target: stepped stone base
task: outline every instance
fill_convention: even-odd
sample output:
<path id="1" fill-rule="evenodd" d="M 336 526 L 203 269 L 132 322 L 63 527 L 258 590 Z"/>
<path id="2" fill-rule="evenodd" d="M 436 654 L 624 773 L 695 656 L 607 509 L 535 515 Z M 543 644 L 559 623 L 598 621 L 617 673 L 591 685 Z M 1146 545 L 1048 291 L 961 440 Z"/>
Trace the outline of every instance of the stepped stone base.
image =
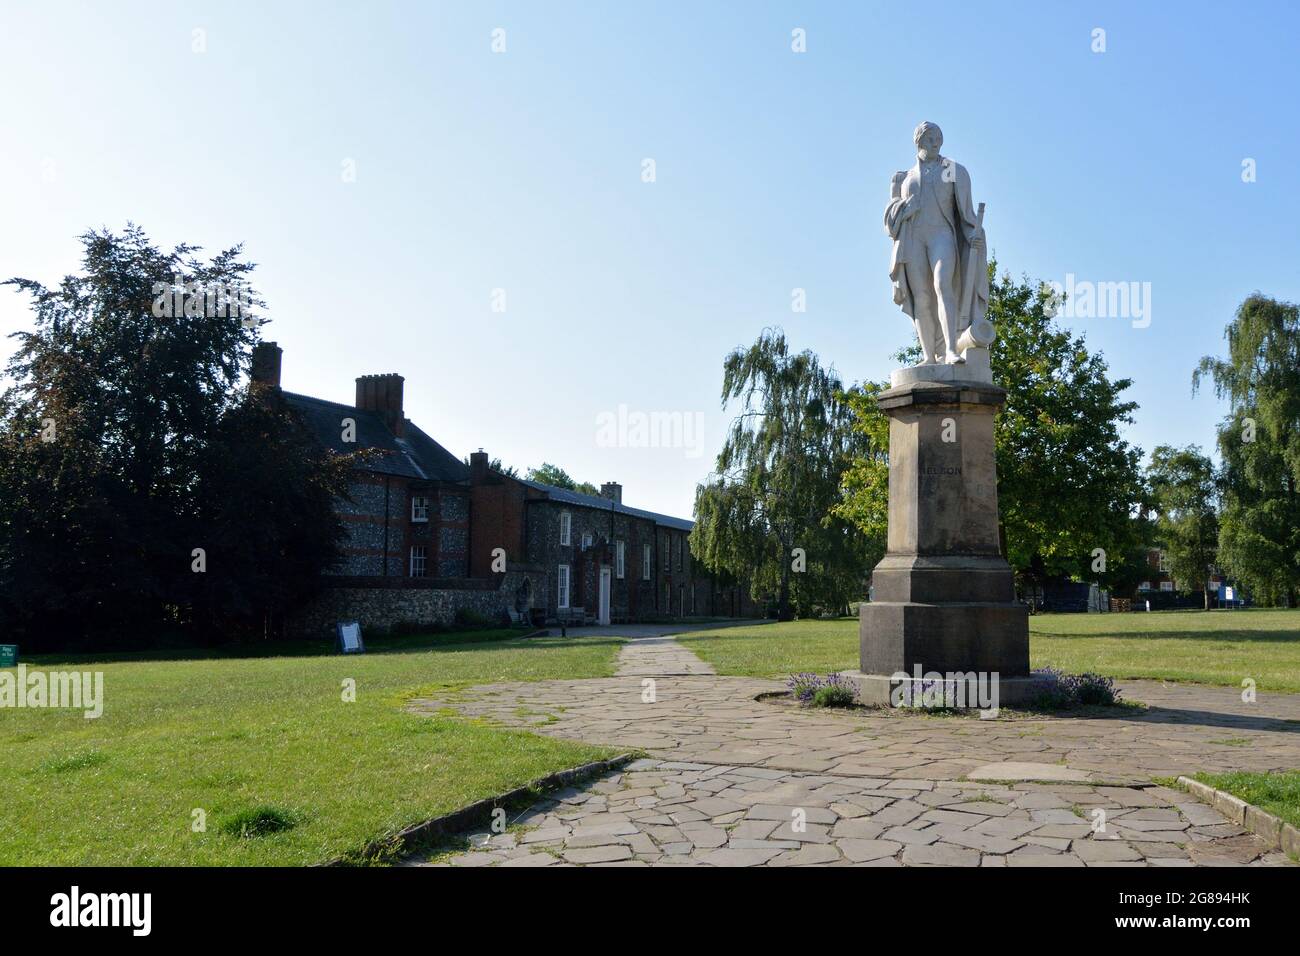
<path id="1" fill-rule="evenodd" d="M 975 710 L 987 704 L 993 707 L 1026 707 L 1035 701 L 1053 682 L 1047 675 L 1032 674 L 1028 676 L 1009 678 L 998 677 L 996 684 L 996 701 L 987 698 L 992 686 L 987 678 L 983 684 L 974 683 L 979 679 L 970 677 L 975 671 L 967 671 L 965 677 L 950 678 L 949 673 L 943 673 L 943 692 L 949 701 L 956 701 L 953 705 Z M 924 693 L 933 688 L 931 680 L 923 677 L 920 681 L 911 676 L 904 678 L 858 671 L 844 671 L 840 675 L 856 683 L 859 691 L 859 702 L 864 705 L 881 707 L 898 706 L 901 695 L 912 695 L 901 699 L 921 700 Z M 982 693 L 986 696 L 984 701 L 979 700 Z"/>
<path id="2" fill-rule="evenodd" d="M 1027 608 L 1017 603 L 952 602 L 928 603 L 874 601 L 860 606 L 860 659 L 862 672 L 885 675 L 901 671 L 912 673 L 917 666 L 926 672 L 973 671 L 999 674 L 1002 679 L 1029 676 Z"/>
<path id="3" fill-rule="evenodd" d="M 924 366 L 895 373 L 894 387 L 877 395 L 877 404 L 890 417 L 890 460 L 887 552 L 872 573 L 872 600 L 860 607 L 860 682 L 865 702 L 888 702 L 891 675 L 902 672 L 982 674 L 987 680 L 996 674 L 1007 703 L 1026 700 L 1037 694 L 1037 684 L 1029 675 L 1028 608 L 1015 601 L 1013 574 L 1000 549 L 995 458 L 994 416 L 1006 397 L 984 372 L 987 352 L 965 366 Z"/>

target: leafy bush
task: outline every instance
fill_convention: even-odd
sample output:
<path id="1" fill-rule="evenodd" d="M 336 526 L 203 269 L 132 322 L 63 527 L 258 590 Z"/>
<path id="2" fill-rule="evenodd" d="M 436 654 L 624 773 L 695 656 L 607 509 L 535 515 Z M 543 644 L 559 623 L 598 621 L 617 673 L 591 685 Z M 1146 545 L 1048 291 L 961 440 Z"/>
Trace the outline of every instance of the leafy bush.
<path id="1" fill-rule="evenodd" d="M 828 674 L 824 679 L 813 673 L 792 674 L 787 680 L 787 685 L 795 699 L 806 706 L 829 707 L 850 707 L 858 701 L 858 689 L 855 683 L 837 673 Z"/>
<path id="2" fill-rule="evenodd" d="M 1060 710 L 1083 706 L 1113 706 L 1120 702 L 1121 693 L 1115 688 L 1113 679 L 1090 672 L 1078 675 L 1067 674 L 1049 666 L 1042 672 L 1049 680 L 1044 681 L 1039 692 L 1032 702 L 1035 709 L 1048 710 Z"/>
<path id="3" fill-rule="evenodd" d="M 1115 688 L 1114 679 L 1093 673 L 1085 673 L 1072 678 L 1074 696 L 1080 706 L 1112 706 L 1120 701 L 1120 692 Z"/>
<path id="4" fill-rule="evenodd" d="M 811 702 L 820 683 L 820 679 L 816 674 L 804 672 L 792 675 L 786 681 L 787 685 L 795 699 L 804 704 Z"/>
<path id="5" fill-rule="evenodd" d="M 1075 704 L 1070 691 L 1069 676 L 1055 668 L 1048 666 L 1040 674 L 1044 679 L 1039 682 L 1038 688 L 1031 702 L 1032 709 L 1050 711 L 1067 709 Z"/>

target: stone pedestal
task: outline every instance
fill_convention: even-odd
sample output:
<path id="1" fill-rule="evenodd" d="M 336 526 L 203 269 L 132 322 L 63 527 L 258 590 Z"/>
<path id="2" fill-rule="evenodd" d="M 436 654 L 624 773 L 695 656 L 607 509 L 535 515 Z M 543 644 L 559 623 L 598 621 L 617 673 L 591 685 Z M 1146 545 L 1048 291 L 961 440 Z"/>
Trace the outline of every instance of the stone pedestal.
<path id="1" fill-rule="evenodd" d="M 860 608 L 860 676 L 878 688 L 895 672 L 981 672 L 998 675 L 1008 691 L 1030 679 L 1027 608 L 1015 601 L 1012 570 L 1000 553 L 993 417 L 1005 400 L 1005 391 L 992 384 L 985 359 L 965 366 L 928 366 L 896 372 L 892 387 L 878 396 L 878 406 L 890 416 L 890 462 L 887 554 L 872 572 L 873 599 Z"/>

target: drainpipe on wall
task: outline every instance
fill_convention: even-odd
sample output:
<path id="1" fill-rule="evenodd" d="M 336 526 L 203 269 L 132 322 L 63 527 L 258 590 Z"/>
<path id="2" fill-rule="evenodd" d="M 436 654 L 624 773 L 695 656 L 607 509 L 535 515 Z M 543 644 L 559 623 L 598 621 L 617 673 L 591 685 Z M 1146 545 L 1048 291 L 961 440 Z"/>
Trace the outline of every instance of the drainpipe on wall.
<path id="1" fill-rule="evenodd" d="M 385 502 L 384 525 L 384 542 L 383 553 L 381 557 L 382 569 L 383 567 L 382 576 L 388 576 L 388 571 L 387 560 L 389 549 L 389 524 L 390 502 L 390 477 L 385 474 Z"/>

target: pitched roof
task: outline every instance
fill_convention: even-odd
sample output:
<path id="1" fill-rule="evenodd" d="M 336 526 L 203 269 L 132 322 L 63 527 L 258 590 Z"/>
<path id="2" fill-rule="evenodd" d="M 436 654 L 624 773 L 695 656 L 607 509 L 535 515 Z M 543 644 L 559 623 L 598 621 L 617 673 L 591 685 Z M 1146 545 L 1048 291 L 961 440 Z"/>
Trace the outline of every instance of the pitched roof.
<path id="1" fill-rule="evenodd" d="M 694 522 L 689 520 L 634 508 L 601 496 L 588 494 L 545 484 L 525 479 L 519 479 L 523 484 L 545 493 L 553 500 L 574 505 L 612 511 L 649 520 L 667 527 L 688 532 L 692 530 Z"/>
<path id="2" fill-rule="evenodd" d="M 285 391 L 283 395 L 286 401 L 302 418 L 307 428 L 323 446 L 339 453 L 347 453 L 371 447 L 387 453 L 359 466 L 362 470 L 416 479 L 457 482 L 469 480 L 470 472 L 467 466 L 408 420 L 405 437 L 399 438 L 388 428 L 381 413 Z M 342 439 L 342 422 L 343 418 L 352 418 L 356 424 L 356 443 L 345 443 Z"/>
<path id="3" fill-rule="evenodd" d="M 302 418 L 307 428 L 323 446 L 341 454 L 369 448 L 378 449 L 386 453 L 358 466 L 364 471 L 434 481 L 464 482 L 470 479 L 469 467 L 407 419 L 405 437 L 399 438 L 388 428 L 382 413 L 285 391 L 284 399 Z M 669 528 L 689 532 L 693 527 L 693 521 L 631 507 L 601 496 L 588 494 L 519 478 L 523 484 L 547 495 L 550 499 L 578 506 L 607 510 L 644 519 Z M 342 421 L 346 417 L 356 422 L 356 443 L 345 443 L 342 439 Z"/>

